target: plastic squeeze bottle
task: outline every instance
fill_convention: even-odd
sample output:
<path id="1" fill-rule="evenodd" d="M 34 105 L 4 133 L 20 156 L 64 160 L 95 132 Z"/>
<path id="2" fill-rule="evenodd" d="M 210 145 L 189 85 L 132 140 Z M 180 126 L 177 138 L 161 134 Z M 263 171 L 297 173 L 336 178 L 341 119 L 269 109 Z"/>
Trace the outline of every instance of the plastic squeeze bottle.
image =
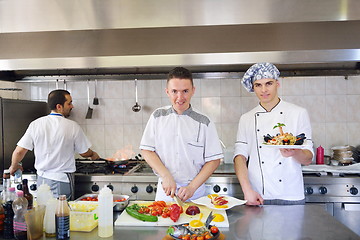
<path id="1" fill-rule="evenodd" d="M 70 210 L 66 199 L 66 195 L 60 195 L 59 197 L 55 215 L 56 229 L 56 239 L 58 239 L 65 240 L 70 239 Z"/>
<path id="2" fill-rule="evenodd" d="M 15 239 L 20 240 L 26 240 L 27 238 L 27 226 L 25 220 L 25 214 L 27 210 L 28 206 L 28 202 L 24 195 L 23 191 L 19 191 L 15 194 L 17 194 L 17 198 L 13 201 L 12 206 L 14 213 L 13 226 Z"/>
<path id="3" fill-rule="evenodd" d="M 98 236 L 104 238 L 109 237 L 113 235 L 113 195 L 111 189 L 106 186 L 104 186 L 100 191 L 98 197 L 98 204 L 99 202 L 98 209 Z"/>
<path id="4" fill-rule="evenodd" d="M 316 155 L 316 164 L 324 164 L 324 149 L 321 145 L 317 148 Z"/>
<path id="5" fill-rule="evenodd" d="M 55 237 L 56 235 L 56 225 L 55 220 L 57 203 L 57 199 L 56 199 L 53 197 L 47 201 L 46 205 L 46 209 L 44 219 L 45 236 L 48 237 Z"/>

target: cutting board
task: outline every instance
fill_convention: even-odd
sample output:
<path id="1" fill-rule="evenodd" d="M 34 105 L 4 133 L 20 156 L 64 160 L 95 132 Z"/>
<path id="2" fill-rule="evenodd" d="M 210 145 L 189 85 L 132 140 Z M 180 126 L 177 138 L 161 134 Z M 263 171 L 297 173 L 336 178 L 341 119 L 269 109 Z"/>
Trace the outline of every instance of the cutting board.
<path id="1" fill-rule="evenodd" d="M 170 218 L 166 218 L 158 217 L 158 222 L 145 222 L 137 219 L 131 216 L 124 210 L 115 222 L 114 225 L 117 226 L 165 226 L 176 225 L 184 223 L 189 223 L 191 220 L 199 218 L 199 214 L 192 216 L 186 214 L 185 211 L 189 205 L 194 205 L 198 206 L 203 215 L 202 221 L 205 222 L 206 219 L 211 211 L 215 214 L 216 213 L 223 215 L 225 219 L 223 222 L 211 222 L 211 225 L 215 225 L 218 227 L 229 227 L 229 223 L 227 215 L 225 210 L 214 210 L 209 208 L 205 206 L 199 205 L 192 203 L 186 203 L 184 207 L 183 206 L 184 212 L 180 216 L 177 222 L 173 222 Z M 135 204 L 142 205 L 150 205 L 154 201 L 130 201 L 129 205 Z M 171 202 L 166 204 L 172 204 Z"/>

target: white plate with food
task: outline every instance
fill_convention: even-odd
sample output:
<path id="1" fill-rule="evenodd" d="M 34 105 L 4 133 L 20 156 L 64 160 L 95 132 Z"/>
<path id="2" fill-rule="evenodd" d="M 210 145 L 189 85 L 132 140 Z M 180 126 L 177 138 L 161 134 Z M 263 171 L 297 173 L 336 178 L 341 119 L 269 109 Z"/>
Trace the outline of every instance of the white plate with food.
<path id="1" fill-rule="evenodd" d="M 262 146 L 267 147 L 279 149 L 281 148 L 284 149 L 301 149 L 305 148 L 306 144 L 306 139 L 304 143 L 305 144 L 299 145 L 276 145 L 263 143 Z"/>
<path id="2" fill-rule="evenodd" d="M 204 196 L 200 198 L 191 201 L 193 202 L 193 203 L 206 206 L 212 209 L 219 210 L 226 210 L 232 208 L 232 207 L 245 204 L 247 202 L 246 200 L 242 200 L 229 196 L 213 194 L 209 194 L 211 195 Z"/>

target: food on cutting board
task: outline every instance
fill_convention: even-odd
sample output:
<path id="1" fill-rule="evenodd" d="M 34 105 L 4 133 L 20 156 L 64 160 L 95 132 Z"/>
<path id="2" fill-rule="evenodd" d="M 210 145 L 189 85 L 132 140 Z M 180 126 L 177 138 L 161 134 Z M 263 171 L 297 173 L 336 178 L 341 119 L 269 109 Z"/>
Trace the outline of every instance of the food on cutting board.
<path id="1" fill-rule="evenodd" d="M 229 202 L 227 201 L 225 196 L 221 196 L 216 194 L 211 194 L 207 196 L 211 199 L 211 202 L 214 206 L 216 208 L 228 208 L 228 205 L 225 205 Z"/>
<path id="2" fill-rule="evenodd" d="M 140 213 L 139 210 L 141 208 L 138 204 L 134 204 L 125 208 L 126 212 L 131 216 L 142 221 L 152 222 L 156 222 L 158 221 L 158 217 L 156 216 Z"/>
<path id="3" fill-rule="evenodd" d="M 214 215 L 214 219 L 211 221 L 216 222 L 221 222 L 225 221 L 225 219 L 223 215 L 222 214 L 214 213 L 216 214 L 212 214 Z"/>
<path id="4" fill-rule="evenodd" d="M 180 224 L 182 225 L 177 225 L 171 226 L 168 228 L 167 233 L 168 234 L 172 237 L 178 240 L 209 240 L 216 239 L 218 238 L 220 234 L 219 229 L 215 226 L 209 226 L 209 228 L 203 225 L 204 226 L 195 229 L 193 228 L 188 224 Z"/>
<path id="5" fill-rule="evenodd" d="M 98 201 L 98 197 L 96 196 L 90 196 L 82 198 L 81 197 L 80 201 Z M 127 200 L 126 198 L 121 198 L 119 199 L 114 199 L 113 203 L 114 202 L 123 202 Z"/>
<path id="6" fill-rule="evenodd" d="M 271 136 L 270 134 L 265 135 L 264 138 L 264 144 L 275 145 L 301 145 L 303 144 L 306 137 L 304 133 L 298 134 L 300 135 L 295 136 L 294 137 L 292 133 L 284 133 L 283 128 L 284 126 L 285 128 L 285 124 L 281 123 L 279 123 L 273 127 L 273 129 L 278 128 L 280 133 L 275 136 Z"/>
<path id="7" fill-rule="evenodd" d="M 185 212 L 187 213 L 185 214 L 191 215 L 195 215 L 200 213 L 200 210 L 198 206 L 192 205 L 188 207 Z"/>
<path id="8" fill-rule="evenodd" d="M 169 218 L 175 222 L 179 219 L 180 215 L 183 211 L 182 207 L 176 204 L 172 204 L 168 205 L 163 201 L 156 201 L 149 205 L 142 205 L 134 204 L 130 206 L 126 207 L 126 212 L 131 216 L 140 220 L 145 221 L 154 222 L 158 221 L 158 217 L 167 218 Z"/>

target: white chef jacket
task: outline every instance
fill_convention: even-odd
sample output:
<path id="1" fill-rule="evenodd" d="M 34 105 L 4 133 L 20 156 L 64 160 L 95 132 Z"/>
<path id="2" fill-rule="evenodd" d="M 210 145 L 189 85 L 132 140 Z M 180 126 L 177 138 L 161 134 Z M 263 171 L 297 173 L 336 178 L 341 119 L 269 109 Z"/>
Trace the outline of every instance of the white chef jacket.
<path id="1" fill-rule="evenodd" d="M 214 123 L 206 116 L 190 108 L 180 115 L 176 113 L 172 106 L 169 106 L 156 109 L 150 117 L 141 140 L 140 149 L 152 151 L 156 152 L 160 159 L 171 174 L 179 187 L 188 185 L 197 175 L 206 162 L 223 158 L 223 153 Z M 204 184 L 193 196 L 194 200 L 198 192 L 204 192 Z M 157 195 L 161 193 L 162 187 L 158 186 Z M 160 178 L 159 183 L 162 183 Z"/>
<path id="2" fill-rule="evenodd" d="M 248 161 L 248 170 L 250 182 L 254 190 L 261 194 L 264 199 L 300 200 L 304 199 L 304 189 L 301 164 L 296 161 L 292 157 L 286 158 L 282 156 L 279 149 L 261 146 L 264 141 L 264 135 L 269 134 L 273 136 L 279 133 L 279 128 L 272 129 L 278 123 L 284 123 L 283 131 L 296 135 L 304 133 L 307 139 L 304 149 L 308 149 L 313 153 L 313 144 L 311 140 L 311 126 L 307 110 L 296 105 L 280 100 L 280 102 L 268 113 L 260 104 L 252 110 L 241 116 L 239 123 L 234 158 L 238 155 L 243 155 Z"/>
<path id="3" fill-rule="evenodd" d="M 67 119 L 59 114 L 50 114 L 50 115 L 39 118 L 31 122 L 23 137 L 19 141 L 17 145 L 31 151 L 34 149 L 35 161 L 35 167 L 39 176 L 53 180 L 64 182 L 70 182 L 66 174 L 67 173 L 71 173 L 76 171 L 74 153 L 85 153 L 91 146 L 91 144 L 78 124 L 74 121 Z"/>

